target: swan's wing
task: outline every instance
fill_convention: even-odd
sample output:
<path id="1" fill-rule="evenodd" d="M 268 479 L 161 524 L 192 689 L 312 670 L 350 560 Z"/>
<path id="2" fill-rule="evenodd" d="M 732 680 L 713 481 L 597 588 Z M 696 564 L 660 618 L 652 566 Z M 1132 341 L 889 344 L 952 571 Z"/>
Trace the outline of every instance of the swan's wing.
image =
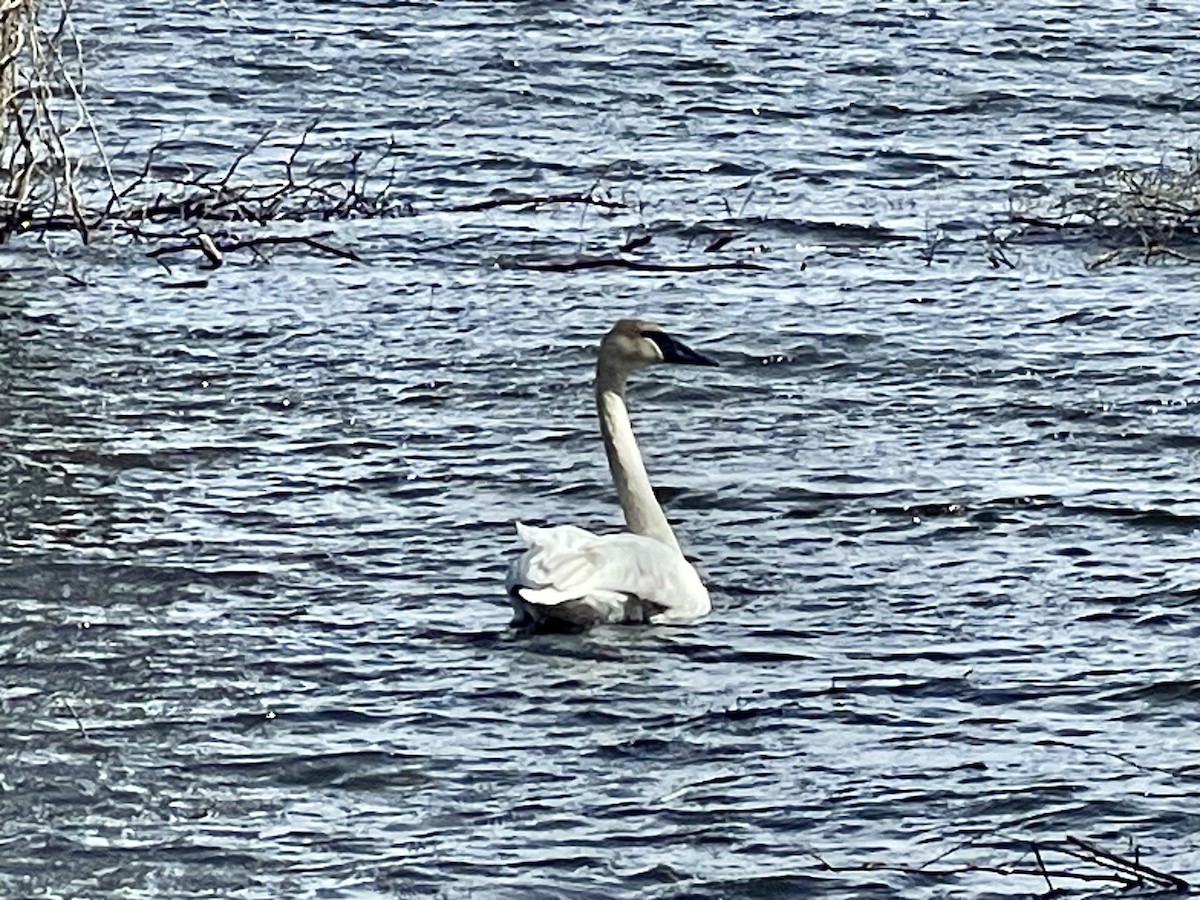
<path id="1" fill-rule="evenodd" d="M 574 526 L 539 528 L 517 523 L 518 535 L 529 547 L 514 563 L 508 575 L 509 592 L 527 603 L 541 607 L 561 607 L 564 613 L 574 608 L 563 604 L 582 604 L 602 621 L 633 621 L 674 622 L 691 621 L 710 612 L 709 597 L 694 568 L 676 550 L 652 538 L 631 534 L 596 535 Z"/>

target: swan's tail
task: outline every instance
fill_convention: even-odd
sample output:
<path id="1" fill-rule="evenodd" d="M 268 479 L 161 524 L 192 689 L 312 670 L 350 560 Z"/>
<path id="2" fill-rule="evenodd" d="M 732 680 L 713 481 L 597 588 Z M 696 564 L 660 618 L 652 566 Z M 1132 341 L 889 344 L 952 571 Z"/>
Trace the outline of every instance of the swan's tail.
<path id="1" fill-rule="evenodd" d="M 593 569 L 585 547 L 595 536 L 576 526 L 540 527 L 515 522 L 518 538 L 527 545 L 527 550 L 515 561 L 509 573 L 508 590 L 527 602 L 542 605 L 555 605 L 582 596 Z"/>
<path id="2" fill-rule="evenodd" d="M 573 625 L 589 626 L 595 624 L 695 620 L 710 610 L 708 595 L 693 567 L 674 549 L 650 537 L 626 533 L 597 535 L 574 526 L 540 527 L 517 523 L 517 534 L 528 547 L 510 566 L 508 588 L 516 615 L 513 623 L 538 623 L 552 619 Z"/>

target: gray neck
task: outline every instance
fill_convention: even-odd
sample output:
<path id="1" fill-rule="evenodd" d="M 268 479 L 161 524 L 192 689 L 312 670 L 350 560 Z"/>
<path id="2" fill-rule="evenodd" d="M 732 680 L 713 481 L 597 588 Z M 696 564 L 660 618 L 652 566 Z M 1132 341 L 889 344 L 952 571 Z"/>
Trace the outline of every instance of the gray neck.
<path id="1" fill-rule="evenodd" d="M 653 538 L 679 551 L 680 547 L 663 511 L 656 499 L 635 438 L 625 402 L 625 373 L 608 366 L 602 357 L 597 369 L 596 396 L 600 428 L 611 473 L 628 528 L 631 532 Z"/>

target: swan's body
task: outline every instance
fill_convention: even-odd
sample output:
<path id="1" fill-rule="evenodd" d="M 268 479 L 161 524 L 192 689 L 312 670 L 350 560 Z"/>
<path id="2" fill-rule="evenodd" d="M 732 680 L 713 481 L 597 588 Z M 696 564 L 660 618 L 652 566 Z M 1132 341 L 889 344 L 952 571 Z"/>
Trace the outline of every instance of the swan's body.
<path id="1" fill-rule="evenodd" d="M 655 497 L 632 428 L 624 399 L 627 376 L 643 366 L 665 362 L 699 365 L 716 364 L 670 337 L 658 325 L 638 320 L 620 320 L 602 340 L 596 374 L 596 400 L 602 438 L 628 532 L 600 536 L 574 526 L 539 528 L 517 523 L 518 536 L 528 547 L 510 568 L 507 584 L 514 610 L 513 627 L 530 629 L 577 629 L 605 623 L 638 624 L 686 623 L 707 615 L 711 607 L 708 593 L 694 567 L 686 559 L 663 511 Z"/>

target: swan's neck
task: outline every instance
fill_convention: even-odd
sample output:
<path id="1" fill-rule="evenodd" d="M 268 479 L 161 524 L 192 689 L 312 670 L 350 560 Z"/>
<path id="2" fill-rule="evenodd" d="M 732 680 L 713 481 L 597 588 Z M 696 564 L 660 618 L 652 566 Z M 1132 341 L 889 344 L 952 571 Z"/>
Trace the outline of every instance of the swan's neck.
<path id="1" fill-rule="evenodd" d="M 656 499 L 635 438 L 625 401 L 625 376 L 621 373 L 614 373 L 601 364 L 597 371 L 596 394 L 601 433 L 611 473 L 628 528 L 631 532 L 653 538 L 679 551 L 680 547 L 663 511 Z"/>

